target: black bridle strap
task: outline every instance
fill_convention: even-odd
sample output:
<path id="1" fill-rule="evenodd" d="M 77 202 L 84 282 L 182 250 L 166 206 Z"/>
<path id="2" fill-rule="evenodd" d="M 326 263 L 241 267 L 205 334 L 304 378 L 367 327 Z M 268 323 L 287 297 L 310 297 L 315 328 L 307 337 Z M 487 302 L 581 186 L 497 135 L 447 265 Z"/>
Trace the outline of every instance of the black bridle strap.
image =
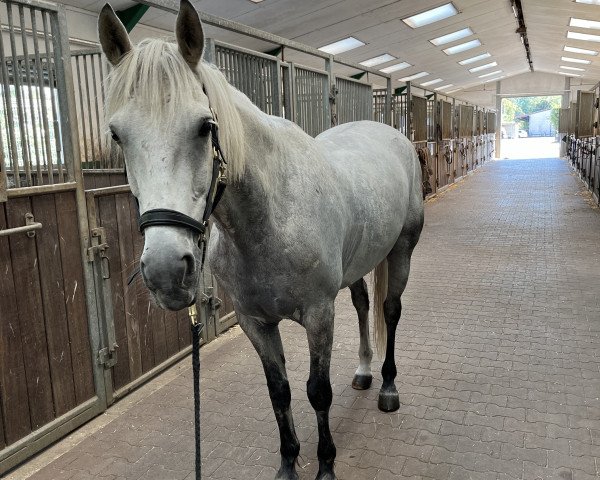
<path id="1" fill-rule="evenodd" d="M 204 234 L 206 229 L 205 225 L 201 223 L 189 216 L 177 211 L 168 209 L 153 209 L 147 211 L 139 217 L 139 230 L 143 232 L 147 227 L 156 226 L 177 226 L 189 229 L 200 235 Z"/>

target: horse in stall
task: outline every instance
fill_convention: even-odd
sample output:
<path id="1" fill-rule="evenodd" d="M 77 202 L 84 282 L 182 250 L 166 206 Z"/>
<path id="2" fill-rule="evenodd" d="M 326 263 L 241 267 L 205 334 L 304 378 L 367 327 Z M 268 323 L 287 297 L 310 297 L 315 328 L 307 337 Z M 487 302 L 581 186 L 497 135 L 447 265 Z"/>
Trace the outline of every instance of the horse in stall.
<path id="1" fill-rule="evenodd" d="M 104 54 L 113 67 L 107 87 L 107 118 L 112 137 L 123 149 L 131 191 L 138 200 L 145 240 L 140 266 L 144 283 L 159 306 L 174 311 L 194 304 L 203 260 L 202 243 L 207 220 L 212 212 L 213 226 L 206 255 L 213 273 L 231 297 L 241 326 L 262 360 L 281 441 L 281 464 L 275 479 L 298 479 L 295 467 L 300 448 L 293 422 L 283 348 L 278 326 L 281 319 L 291 319 L 306 328 L 310 357 L 310 371 L 306 394 L 317 415 L 319 480 L 334 479 L 335 447 L 329 427 L 329 412 L 332 401 L 330 369 L 334 324 L 334 301 L 340 289 L 348 287 L 358 314 L 360 338 L 359 365 L 351 385 L 357 389 L 369 389 L 372 379 L 368 316 L 369 300 L 364 276 L 374 270 L 375 343 L 385 355 L 382 371 L 383 382 L 378 399 L 379 409 L 390 412 L 399 409 L 399 396 L 394 382 L 397 373 L 394 356 L 396 328 L 401 314 L 401 297 L 408 280 L 411 255 L 423 227 L 421 169 L 414 148 L 408 139 L 390 126 L 366 120 L 333 127 L 313 139 L 289 120 L 264 114 L 242 93 L 231 86 L 217 67 L 203 62 L 204 36 L 199 16 L 189 0 L 182 0 L 176 23 L 176 43 L 150 38 L 133 47 L 124 27 L 108 4 L 99 16 L 99 36 Z"/>

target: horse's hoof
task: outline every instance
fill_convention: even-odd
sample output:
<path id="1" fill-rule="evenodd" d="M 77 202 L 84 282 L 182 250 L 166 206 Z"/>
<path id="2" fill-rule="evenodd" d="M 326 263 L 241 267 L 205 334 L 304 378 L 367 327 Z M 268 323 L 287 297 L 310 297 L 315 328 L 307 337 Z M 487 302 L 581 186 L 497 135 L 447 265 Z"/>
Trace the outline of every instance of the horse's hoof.
<path id="1" fill-rule="evenodd" d="M 288 462 L 282 459 L 281 463 L 281 467 L 279 467 L 279 470 L 275 476 L 275 480 L 299 480 L 298 474 L 296 472 L 295 464 L 295 460 Z"/>
<path id="2" fill-rule="evenodd" d="M 299 477 L 295 470 L 287 468 L 286 469 L 282 468 L 281 467 L 275 478 L 275 480 L 299 480 Z"/>
<path id="3" fill-rule="evenodd" d="M 359 374 L 355 374 L 352 383 L 352 388 L 359 390 L 365 390 L 370 388 L 372 381 L 372 375 Z"/>
<path id="4" fill-rule="evenodd" d="M 398 410 L 400 407 L 399 395 L 394 385 L 391 389 L 381 390 L 379 394 L 378 401 L 378 407 L 381 411 L 388 412 L 392 412 Z"/>
<path id="5" fill-rule="evenodd" d="M 316 478 L 316 480 L 337 480 L 337 478 L 333 472 L 328 472 L 326 473 L 319 473 Z"/>

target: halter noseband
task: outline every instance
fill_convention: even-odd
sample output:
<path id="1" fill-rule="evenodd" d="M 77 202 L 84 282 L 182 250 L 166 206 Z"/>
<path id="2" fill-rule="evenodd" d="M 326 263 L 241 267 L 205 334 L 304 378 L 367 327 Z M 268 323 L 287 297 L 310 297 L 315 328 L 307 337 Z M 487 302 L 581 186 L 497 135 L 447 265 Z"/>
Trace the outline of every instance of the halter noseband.
<path id="1" fill-rule="evenodd" d="M 187 215 L 177 211 L 168 209 L 152 209 L 145 212 L 138 218 L 139 231 L 143 233 L 145 229 L 151 226 L 174 226 L 183 227 L 199 235 L 198 245 L 204 244 L 202 260 L 203 265 L 206 245 L 205 244 L 206 238 L 205 234 L 208 225 L 208 221 L 222 197 L 227 183 L 226 174 L 226 167 L 227 163 L 223 155 L 218 136 L 218 126 L 216 113 L 211 107 L 211 112 L 213 116 L 211 123 L 211 137 L 213 160 L 213 167 L 210 187 L 206 199 L 206 204 L 204 214 L 201 222 Z"/>

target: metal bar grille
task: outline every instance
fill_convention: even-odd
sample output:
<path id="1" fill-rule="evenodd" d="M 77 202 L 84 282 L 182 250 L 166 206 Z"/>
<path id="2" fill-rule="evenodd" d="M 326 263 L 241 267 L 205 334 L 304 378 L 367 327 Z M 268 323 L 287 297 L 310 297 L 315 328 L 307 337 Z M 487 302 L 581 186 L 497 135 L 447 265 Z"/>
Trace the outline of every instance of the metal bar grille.
<path id="1" fill-rule="evenodd" d="M 312 136 L 315 136 L 329 128 L 329 76 L 326 72 L 293 65 L 294 75 L 294 89 L 295 115 L 294 120 L 305 132 Z"/>
<path id="2" fill-rule="evenodd" d="M 7 25 L 7 30 L 0 38 L 0 146 L 8 188 L 36 186 L 66 182 L 65 161 L 61 138 L 59 97 L 62 93 L 59 88 L 60 80 L 57 62 L 62 61 L 55 51 L 58 35 L 55 9 L 43 8 L 34 3 L 24 4 L 2 1 L 0 5 L 0 16 Z"/>
<path id="3" fill-rule="evenodd" d="M 395 95 L 393 98 L 393 126 L 406 136 L 408 136 L 407 127 L 407 95 Z"/>
<path id="4" fill-rule="evenodd" d="M 374 89 L 373 92 L 373 120 L 377 122 L 383 123 L 387 123 L 386 119 L 387 109 L 386 111 L 387 99 L 387 89 Z"/>
<path id="5" fill-rule="evenodd" d="M 341 77 L 336 77 L 337 97 L 336 95 L 337 117 L 337 124 L 347 123 L 352 121 L 369 120 L 373 119 L 373 90 L 372 85 L 365 84 L 352 79 Z"/>
<path id="6" fill-rule="evenodd" d="M 219 42 L 215 42 L 215 50 L 216 64 L 231 84 L 248 96 L 248 98 L 264 112 L 273 115 L 281 115 L 282 110 L 281 101 L 279 62 L 277 58 L 261 54 Z"/>
<path id="7" fill-rule="evenodd" d="M 104 90 L 105 75 L 110 71 L 103 56 L 99 50 L 73 52 L 71 62 L 75 87 L 75 93 L 81 162 L 83 169 L 108 169 L 123 168 L 124 164 L 122 152 L 120 148 L 115 147 L 104 125 L 104 109 L 105 105 Z"/>

